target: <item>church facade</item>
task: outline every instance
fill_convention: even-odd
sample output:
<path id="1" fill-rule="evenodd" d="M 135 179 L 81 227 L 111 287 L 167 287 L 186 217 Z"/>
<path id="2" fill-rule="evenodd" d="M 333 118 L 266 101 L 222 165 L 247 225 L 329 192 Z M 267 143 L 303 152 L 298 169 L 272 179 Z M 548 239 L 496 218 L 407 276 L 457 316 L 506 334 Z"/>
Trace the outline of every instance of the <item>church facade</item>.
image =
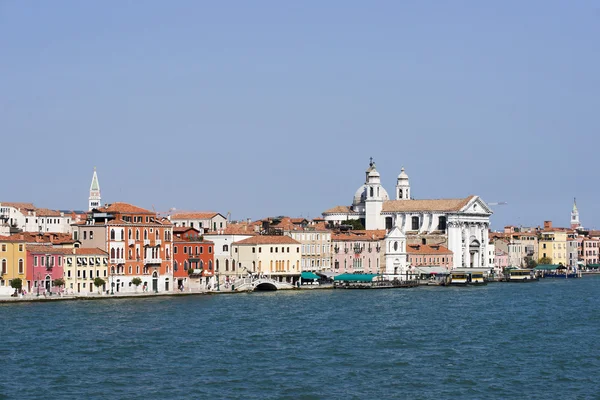
<path id="1" fill-rule="evenodd" d="M 385 273 L 389 275 L 403 275 L 410 272 L 415 267 L 408 264 L 407 244 L 428 244 L 433 243 L 446 246 L 453 254 L 452 268 L 489 268 L 487 256 L 489 221 L 492 212 L 485 202 L 476 195 L 457 199 L 442 199 L 416 200 L 412 199 L 409 178 L 403 168 L 397 179 L 394 195 L 395 199 L 391 199 L 381 183 L 381 177 L 372 159 L 367 170 L 365 182 L 356 192 L 351 206 L 336 206 L 322 213 L 324 218 L 330 225 L 339 225 L 348 220 L 359 219 L 367 230 L 385 229 L 387 231 L 385 252 Z"/>

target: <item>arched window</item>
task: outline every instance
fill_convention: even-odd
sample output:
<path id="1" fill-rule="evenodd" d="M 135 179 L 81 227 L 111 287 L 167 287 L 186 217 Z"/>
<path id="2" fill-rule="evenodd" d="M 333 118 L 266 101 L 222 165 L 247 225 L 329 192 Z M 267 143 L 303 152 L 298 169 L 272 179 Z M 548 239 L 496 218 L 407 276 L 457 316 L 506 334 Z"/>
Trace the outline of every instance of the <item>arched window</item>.
<path id="1" fill-rule="evenodd" d="M 157 229 L 155 233 L 155 236 L 156 240 L 159 240 L 160 238 L 159 230 Z"/>
<path id="2" fill-rule="evenodd" d="M 128 229 L 128 239 L 132 239 L 132 230 L 130 229 Z"/>
<path id="3" fill-rule="evenodd" d="M 229 250 L 229 249 L 228 245 L 223 245 L 223 251 L 226 252 Z"/>
<path id="4" fill-rule="evenodd" d="M 394 252 L 395 251 L 399 250 L 398 249 L 398 243 L 396 240 L 393 245 Z"/>
<path id="5" fill-rule="evenodd" d="M 7 261 L 8 260 L 4 259 L 2 261 L 2 274 L 6 274 L 7 272 Z"/>
<path id="6" fill-rule="evenodd" d="M 112 259 L 116 258 L 115 254 L 115 250 L 113 247 L 111 250 L 111 258 L 114 258 Z"/>
<path id="7" fill-rule="evenodd" d="M 115 268 L 113 265 L 111 268 L 111 274 L 115 274 Z"/>
<path id="8" fill-rule="evenodd" d="M 215 266 L 215 269 L 218 273 L 219 269 L 219 261 L 217 258 Z"/>
<path id="9" fill-rule="evenodd" d="M 144 240 L 147 240 L 148 238 L 148 233 L 147 229 L 144 229 Z"/>
<path id="10" fill-rule="evenodd" d="M 399 199 L 403 199 L 403 190 L 401 189 L 399 189 L 398 196 Z"/>
<path id="11" fill-rule="evenodd" d="M 175 260 L 173 263 L 173 267 L 174 271 L 178 271 L 178 262 Z"/>
<path id="12" fill-rule="evenodd" d="M 374 191 L 372 186 L 370 189 L 370 197 L 373 197 L 374 195 Z"/>
<path id="13" fill-rule="evenodd" d="M 18 272 L 19 274 L 23 274 L 24 272 L 24 263 L 23 259 L 19 259 L 18 264 Z"/>
<path id="14" fill-rule="evenodd" d="M 111 229 L 110 234 L 110 238 L 111 240 L 115 240 L 115 233 L 114 229 Z"/>
<path id="15" fill-rule="evenodd" d="M 208 269 L 211 270 L 212 270 L 212 260 L 209 260 L 208 263 Z"/>
<path id="16" fill-rule="evenodd" d="M 200 260 L 200 269 L 204 269 L 204 264 L 203 260 Z"/>
<path id="17" fill-rule="evenodd" d="M 235 260 L 232 260 L 231 266 L 231 270 L 234 271 L 235 271 Z"/>
<path id="18" fill-rule="evenodd" d="M 139 229 L 137 229 L 136 232 L 136 240 L 139 240 L 140 238 Z"/>
<path id="19" fill-rule="evenodd" d="M 128 271 L 129 274 L 132 274 L 132 266 L 129 266 Z"/>
<path id="20" fill-rule="evenodd" d="M 123 240 L 124 238 L 124 229 L 121 229 L 120 236 L 120 240 Z"/>
<path id="21" fill-rule="evenodd" d="M 184 262 L 184 270 L 188 271 L 186 270 L 188 270 L 188 262 L 186 259 Z"/>

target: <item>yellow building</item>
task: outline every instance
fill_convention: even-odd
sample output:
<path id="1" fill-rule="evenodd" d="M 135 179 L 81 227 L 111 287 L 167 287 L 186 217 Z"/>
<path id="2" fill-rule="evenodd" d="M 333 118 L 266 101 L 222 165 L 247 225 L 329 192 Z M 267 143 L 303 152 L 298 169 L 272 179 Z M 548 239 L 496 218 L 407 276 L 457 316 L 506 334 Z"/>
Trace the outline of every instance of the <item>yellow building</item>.
<path id="1" fill-rule="evenodd" d="M 71 254 L 65 255 L 64 271 L 65 287 L 66 292 L 70 294 L 76 294 L 80 293 L 84 294 L 97 293 L 99 289 L 102 292 L 106 292 L 109 287 L 108 266 L 108 253 L 98 248 L 73 248 Z M 94 279 L 98 277 L 102 278 L 106 283 L 98 289 L 94 284 Z"/>
<path id="2" fill-rule="evenodd" d="M 568 231 L 556 229 L 546 229 L 540 232 L 539 242 L 538 244 L 539 250 L 538 252 L 540 259 L 545 257 L 550 258 L 553 264 L 569 265 L 567 261 L 569 252 L 567 242 Z"/>
<path id="3" fill-rule="evenodd" d="M 301 243 L 285 235 L 261 235 L 252 237 L 236 242 L 232 244 L 232 256 L 239 272 L 265 275 L 281 282 L 295 283 L 301 275 Z"/>
<path id="4" fill-rule="evenodd" d="M 22 287 L 26 288 L 26 266 L 27 262 L 25 241 L 18 237 L 14 236 L 9 237 L 5 236 L 0 236 L 0 295 L 10 295 L 15 291 L 11 286 L 12 280 L 19 277 L 22 281 Z"/>

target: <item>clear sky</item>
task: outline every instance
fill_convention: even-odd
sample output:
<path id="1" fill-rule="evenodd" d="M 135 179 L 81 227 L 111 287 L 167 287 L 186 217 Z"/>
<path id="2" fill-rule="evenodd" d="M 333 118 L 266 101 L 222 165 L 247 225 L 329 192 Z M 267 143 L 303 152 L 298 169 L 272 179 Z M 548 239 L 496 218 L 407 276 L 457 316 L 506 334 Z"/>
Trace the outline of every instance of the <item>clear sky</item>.
<path id="1" fill-rule="evenodd" d="M 61 1 L 0 0 L 0 116 L 2 181 L 0 189 L 1 201 L 31 201 L 41 207 L 85 210 L 93 168 L 97 167 L 104 202 L 124 201 L 160 211 L 169 209 L 231 211 L 233 219 L 283 215 L 313 217 L 334 205 L 349 204 L 356 189 L 363 183 L 369 157 L 374 157 L 385 186 L 391 194 L 402 165 L 407 169 L 414 198 L 448 198 L 477 194 L 489 202 L 507 201 L 507 205 L 494 207 L 493 229 L 509 224 L 538 225 L 548 218 L 558 225 L 568 225 L 573 196 L 577 200 L 584 226 L 600 228 L 598 169 L 600 102 L 600 4 L 596 1 L 300 1 Z"/>

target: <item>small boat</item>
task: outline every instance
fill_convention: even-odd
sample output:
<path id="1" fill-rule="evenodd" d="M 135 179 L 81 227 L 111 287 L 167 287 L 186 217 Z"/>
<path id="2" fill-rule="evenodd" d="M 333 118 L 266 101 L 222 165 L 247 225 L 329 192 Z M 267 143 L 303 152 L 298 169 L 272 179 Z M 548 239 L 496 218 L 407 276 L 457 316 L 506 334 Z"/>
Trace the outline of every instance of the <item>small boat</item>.
<path id="1" fill-rule="evenodd" d="M 475 285 L 473 286 L 486 285 L 488 281 L 485 280 L 482 272 L 475 272 L 468 274 L 469 276 L 468 281 L 468 285 Z"/>
<path id="2" fill-rule="evenodd" d="M 512 282 L 533 282 L 538 280 L 538 278 L 534 276 L 532 270 L 522 269 L 512 269 L 508 271 L 507 281 Z"/>

